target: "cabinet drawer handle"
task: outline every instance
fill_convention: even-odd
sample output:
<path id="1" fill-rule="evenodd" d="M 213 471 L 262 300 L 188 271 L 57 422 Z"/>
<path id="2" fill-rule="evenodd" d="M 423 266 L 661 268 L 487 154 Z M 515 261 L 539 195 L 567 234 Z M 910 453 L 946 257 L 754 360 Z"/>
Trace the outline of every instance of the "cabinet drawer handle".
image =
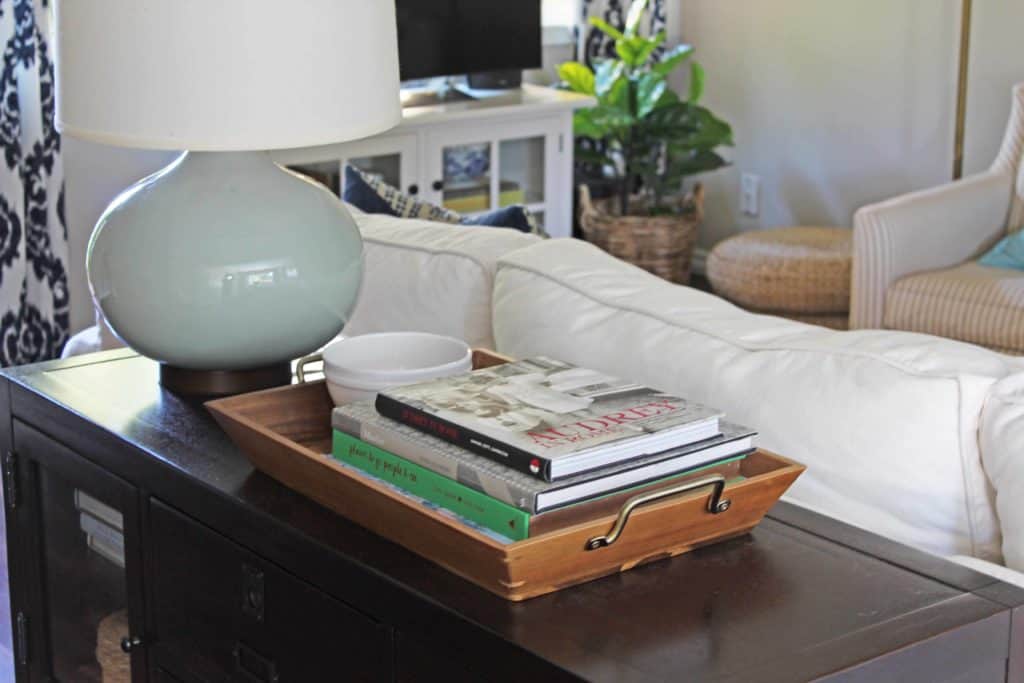
<path id="1" fill-rule="evenodd" d="M 126 636 L 121 639 L 120 644 L 121 649 L 124 653 L 129 654 L 137 649 L 141 649 L 144 645 L 144 641 L 138 636 Z"/>
<path id="2" fill-rule="evenodd" d="M 232 652 L 234 658 L 236 673 L 242 675 L 245 680 L 255 683 L 278 683 L 279 677 L 275 663 L 271 660 L 266 658 L 242 643 L 238 642 Z"/>
<path id="3" fill-rule="evenodd" d="M 622 534 L 632 512 L 639 507 L 672 496 L 710 486 L 714 487 L 707 504 L 707 511 L 712 514 L 719 514 L 728 510 L 731 506 L 731 500 L 721 498 L 725 485 L 725 478 L 721 475 L 715 475 L 702 479 L 661 490 L 635 496 L 626 501 L 610 531 L 606 536 L 600 536 L 589 539 L 586 544 L 585 549 L 589 551 L 612 545 Z"/>
<path id="4" fill-rule="evenodd" d="M 417 196 L 419 192 L 419 187 L 417 184 L 413 184 L 408 187 L 407 193 L 411 196 Z"/>
<path id="5" fill-rule="evenodd" d="M 297 361 L 295 371 L 297 380 L 299 384 L 306 383 L 306 366 L 312 363 L 324 361 L 322 353 L 315 353 L 302 358 Z"/>
<path id="6" fill-rule="evenodd" d="M 433 190 L 439 192 L 444 189 L 444 181 L 438 180 L 433 182 L 432 186 Z"/>

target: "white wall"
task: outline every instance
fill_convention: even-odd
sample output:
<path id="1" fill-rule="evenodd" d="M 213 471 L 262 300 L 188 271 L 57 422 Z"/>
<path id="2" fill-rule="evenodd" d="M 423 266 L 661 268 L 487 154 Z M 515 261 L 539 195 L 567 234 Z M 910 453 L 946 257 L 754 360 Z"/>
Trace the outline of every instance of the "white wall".
<path id="1" fill-rule="evenodd" d="M 1024 0 L 976 0 L 973 4 L 972 35 L 967 113 L 964 173 L 978 172 L 988 167 L 996 156 L 1010 111 L 1010 88 L 1017 83 L 1024 82 Z"/>
<path id="2" fill-rule="evenodd" d="M 684 39 L 694 44 L 707 73 L 706 104 L 734 125 L 737 146 L 727 154 L 735 165 L 705 177 L 709 188 L 707 218 L 700 242 L 706 247 L 739 230 L 791 224 L 849 225 L 854 210 L 867 203 L 947 181 L 951 175 L 960 0 L 860 0 L 853 2 L 810 0 L 741 1 L 737 0 L 685 0 L 678 13 Z M 1000 140 L 1008 109 L 1010 83 L 1024 79 L 1024 54 L 1020 48 L 1020 27 L 1024 25 L 1024 4 L 1018 0 L 982 0 L 976 4 L 967 168 L 974 170 L 988 165 Z M 762 178 L 762 208 L 758 217 L 742 216 L 738 210 L 740 173 L 756 173 Z"/>

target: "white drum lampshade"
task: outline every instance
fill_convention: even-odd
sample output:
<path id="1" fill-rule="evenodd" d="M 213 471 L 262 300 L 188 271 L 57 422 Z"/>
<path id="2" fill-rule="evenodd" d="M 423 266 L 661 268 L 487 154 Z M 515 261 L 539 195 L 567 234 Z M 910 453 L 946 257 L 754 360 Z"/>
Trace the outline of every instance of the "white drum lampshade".
<path id="1" fill-rule="evenodd" d="M 401 118 L 396 18 L 393 0 L 59 0 L 57 4 L 58 70 L 57 122 L 64 134 L 103 143 L 142 148 L 219 151 L 262 150 L 311 146 L 367 137 L 395 126 Z"/>
<path id="2" fill-rule="evenodd" d="M 116 199 L 99 220 L 89 245 L 87 267 L 93 296 L 114 332 L 136 350 L 162 363 L 162 382 L 174 388 L 201 387 L 190 393 L 216 394 L 288 381 L 288 362 L 321 346 L 340 332 L 354 307 L 362 275 L 362 245 L 356 225 L 338 198 L 318 184 L 274 165 L 265 150 L 323 145 L 361 138 L 393 128 L 401 119 L 396 18 L 394 0 L 57 0 L 57 127 L 65 134 L 97 142 L 139 148 L 189 150 L 164 170 L 139 182 Z"/>

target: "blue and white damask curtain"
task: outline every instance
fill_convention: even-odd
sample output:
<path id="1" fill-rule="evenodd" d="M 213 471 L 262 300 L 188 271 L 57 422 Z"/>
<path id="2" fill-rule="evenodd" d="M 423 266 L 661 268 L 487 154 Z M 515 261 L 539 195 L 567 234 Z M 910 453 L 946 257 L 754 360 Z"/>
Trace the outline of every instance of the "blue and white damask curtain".
<path id="1" fill-rule="evenodd" d="M 625 25 L 625 19 L 631 3 L 630 0 L 582 0 L 582 30 L 579 42 L 579 60 L 592 67 L 596 59 L 614 56 L 614 43 L 600 31 L 588 24 L 589 17 L 596 16 L 603 19 L 616 28 L 623 29 Z M 650 31 L 652 35 L 666 28 L 666 8 L 667 0 L 650 0 L 647 13 Z"/>
<path id="2" fill-rule="evenodd" d="M 0 0 L 0 45 L 4 46 L 0 76 L 0 277 L 0 366 L 16 365 L 58 357 L 69 333 L 69 300 L 67 274 L 68 248 L 64 209 L 64 183 L 60 136 L 54 126 L 54 82 L 53 55 L 49 40 L 49 0 Z"/>

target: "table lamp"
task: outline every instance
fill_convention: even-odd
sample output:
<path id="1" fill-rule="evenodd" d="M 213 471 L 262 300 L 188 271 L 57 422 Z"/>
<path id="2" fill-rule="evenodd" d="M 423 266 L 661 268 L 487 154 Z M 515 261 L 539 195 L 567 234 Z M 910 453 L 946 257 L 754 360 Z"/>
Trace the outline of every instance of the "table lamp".
<path id="1" fill-rule="evenodd" d="M 389 0 L 57 0 L 57 128 L 70 137 L 135 148 L 187 150 L 170 165 L 121 193 L 102 214 L 89 242 L 86 263 L 92 296 L 114 333 L 135 350 L 161 363 L 161 383 L 175 391 L 212 395 L 234 393 L 289 382 L 291 360 L 313 351 L 340 333 L 355 304 L 362 276 L 362 244 L 358 229 L 341 201 L 323 186 L 274 164 L 266 150 L 335 143 L 370 136 L 395 126 L 401 118 L 395 5 Z"/>

